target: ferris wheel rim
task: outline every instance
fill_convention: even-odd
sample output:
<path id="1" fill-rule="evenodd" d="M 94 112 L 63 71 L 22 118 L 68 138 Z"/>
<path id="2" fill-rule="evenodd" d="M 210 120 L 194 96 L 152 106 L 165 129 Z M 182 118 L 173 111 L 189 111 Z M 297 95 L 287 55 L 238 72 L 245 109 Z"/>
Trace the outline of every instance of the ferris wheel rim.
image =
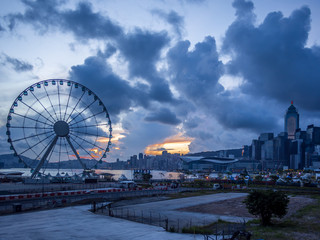
<path id="1" fill-rule="evenodd" d="M 58 138 L 63 138 L 66 153 L 70 153 L 69 152 L 66 146 L 66 141 L 71 145 L 70 140 L 85 151 L 86 151 L 77 140 L 88 143 L 95 147 L 99 148 L 103 153 L 99 160 L 93 158 L 96 162 L 95 166 L 104 158 L 106 158 L 106 154 L 109 150 L 111 145 L 112 129 L 111 120 L 107 109 L 100 98 L 91 90 L 82 84 L 71 80 L 53 78 L 55 79 L 48 79 L 37 82 L 24 89 L 15 99 L 12 104 L 8 113 L 6 126 L 7 130 L 7 139 L 14 156 L 19 158 L 19 162 L 24 163 L 25 167 L 28 167 L 32 169 L 31 164 L 26 163 L 23 158 L 25 152 L 30 150 L 34 151 L 32 148 L 49 138 L 51 142 Z M 103 136 L 96 134 L 91 134 L 96 137 L 94 144 L 79 136 L 81 134 L 88 135 L 88 129 L 85 121 L 88 119 L 94 117 L 95 124 L 88 126 L 97 128 L 103 126 L 109 127 L 108 132 L 109 136 Z M 85 118 L 81 115 L 82 119 L 74 120 L 79 116 L 87 109 L 97 101 L 103 110 L 96 115 L 105 113 L 106 123 L 99 123 L 95 115 Z M 26 136 L 24 131 L 29 128 L 38 131 L 37 124 L 40 123 L 47 127 L 40 128 L 43 130 L 49 130 L 36 134 L 39 140 L 35 145 L 31 145 L 26 139 L 34 137 L 35 136 Z M 56 112 L 55 106 L 50 99 L 50 95 L 45 88 L 50 84 L 57 85 L 58 92 L 59 108 L 59 113 Z M 81 88 L 83 92 L 76 105 L 72 109 L 67 118 L 67 110 L 69 107 L 69 101 L 71 97 L 72 88 Z M 40 88 L 43 87 L 45 91 L 53 112 L 47 109 L 38 97 L 34 93 L 36 88 Z M 86 92 L 90 95 L 93 95 L 94 101 L 80 112 L 76 109 L 79 103 Z M 25 126 L 23 121 L 23 126 L 10 126 L 14 115 L 22 117 L 24 122 L 27 119 L 35 122 L 35 126 Z M 26 105 L 27 111 L 32 111 L 38 114 L 38 118 L 34 119 L 29 116 L 16 113 L 14 110 L 18 107 L 19 103 Z M 43 112 L 38 111 L 23 101 L 23 96 L 28 94 L 30 92 L 34 99 L 34 103 L 32 104 L 38 103 L 44 108 Z M 68 98 L 66 105 L 61 105 L 60 90 L 60 86 L 64 85 L 64 84 L 70 87 Z M 11 134 L 11 130 L 14 128 L 22 128 L 24 136 L 20 139 L 12 139 Z M 22 151 L 18 152 L 14 144 L 20 140 L 26 140 L 28 147 Z M 102 148 L 96 144 L 98 137 L 103 137 L 108 139 L 108 141 L 105 148 Z M 60 122 L 63 132 L 55 131 L 56 122 Z M 45 135 L 50 133 L 54 133 L 41 140 L 40 140 L 39 135 Z M 76 111 L 77 115 L 69 121 L 70 116 Z M 45 148 L 40 152 L 36 159 L 40 157 Z M 79 126 L 80 122 L 84 122 L 85 126 Z M 85 132 L 75 130 L 85 128 Z M 61 139 L 60 142 L 60 148 L 59 155 L 61 152 Z M 45 111 L 48 115 L 47 118 L 44 114 Z M 60 109 L 65 106 L 65 111 Z M 88 152 L 87 152 L 90 157 L 92 155 Z M 39 120 L 40 116 L 43 119 Z M 81 162 L 79 156 L 78 160 Z M 75 155 L 77 155 L 75 150 Z"/>

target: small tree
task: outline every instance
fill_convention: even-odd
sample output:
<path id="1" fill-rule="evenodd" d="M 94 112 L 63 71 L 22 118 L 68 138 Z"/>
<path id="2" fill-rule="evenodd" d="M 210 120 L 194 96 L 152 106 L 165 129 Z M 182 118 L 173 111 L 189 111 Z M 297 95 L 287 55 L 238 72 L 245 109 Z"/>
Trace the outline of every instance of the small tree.
<path id="1" fill-rule="evenodd" d="M 263 191 L 253 190 L 247 197 L 244 201 L 248 210 L 252 215 L 259 216 L 262 225 L 271 225 L 271 218 L 274 216 L 281 218 L 287 213 L 287 207 L 289 202 L 289 198 L 286 194 L 282 192 L 269 190 Z"/>

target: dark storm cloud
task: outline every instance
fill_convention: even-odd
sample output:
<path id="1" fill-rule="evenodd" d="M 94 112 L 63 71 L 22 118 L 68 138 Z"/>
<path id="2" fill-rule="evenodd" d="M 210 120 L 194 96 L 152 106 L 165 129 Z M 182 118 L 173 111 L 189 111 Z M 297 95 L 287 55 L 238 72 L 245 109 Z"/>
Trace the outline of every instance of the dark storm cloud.
<path id="1" fill-rule="evenodd" d="M 294 100 L 300 107 L 311 110 L 320 110 L 319 104 L 320 96 L 316 90 L 320 88 L 320 52 L 318 46 L 306 47 L 308 36 L 310 29 L 310 10 L 307 6 L 296 10 L 288 17 L 284 17 L 281 12 L 270 12 L 260 25 L 255 26 L 252 18 L 242 18 L 243 15 L 252 15 L 252 2 L 239 1 L 235 1 L 233 5 L 236 9 L 238 17 L 227 30 L 223 45 L 223 52 L 232 56 L 232 60 L 227 65 L 228 72 L 235 75 L 242 75 L 246 82 L 241 86 L 241 90 L 246 94 L 252 95 L 258 98 L 264 98 L 275 99 L 280 102 L 285 103 L 290 103 L 290 100 Z M 250 7 L 241 7 L 245 5 Z"/>
<path id="2" fill-rule="evenodd" d="M 80 2 L 77 6 L 75 10 L 61 10 L 58 8 L 64 1 L 50 0 L 37 0 L 35 1 L 23 0 L 23 2 L 27 8 L 24 13 L 13 14 L 6 16 L 9 22 L 8 29 L 12 29 L 16 26 L 17 22 L 28 23 L 34 26 L 35 29 L 41 33 L 46 32 L 51 27 L 59 27 L 62 31 L 71 32 L 77 37 L 81 39 L 106 38 L 113 38 L 122 34 L 122 28 L 117 24 L 110 20 L 109 18 L 98 13 L 93 12 L 91 4 L 87 2 Z"/>
<path id="3" fill-rule="evenodd" d="M 5 31 L 5 29 L 0 22 L 0 32 L 3 31 Z"/>
<path id="4" fill-rule="evenodd" d="M 154 100 L 158 101 L 159 102 L 174 102 L 173 96 L 171 91 L 167 82 L 159 78 L 159 81 L 152 84 L 151 86 L 150 93 L 150 97 Z"/>
<path id="5" fill-rule="evenodd" d="M 10 64 L 16 72 L 22 72 L 29 71 L 33 70 L 33 65 L 25 61 L 24 61 L 4 55 L 5 59 L 2 64 L 7 65 L 5 64 Z"/>
<path id="6" fill-rule="evenodd" d="M 165 11 L 158 9 L 156 9 L 151 12 L 157 15 L 161 18 L 163 19 L 172 26 L 176 34 L 180 37 L 181 37 L 184 25 L 184 17 L 180 16 L 177 12 L 173 11 L 173 10 L 168 13 L 164 12 Z"/>
<path id="7" fill-rule="evenodd" d="M 146 121 L 153 122 L 158 122 L 171 125 L 176 125 L 182 122 L 178 119 L 174 113 L 169 110 L 171 109 L 165 108 L 160 108 L 159 110 L 150 114 L 146 117 L 145 118 Z"/>
<path id="8" fill-rule="evenodd" d="M 90 4 L 86 2 L 80 2 L 76 10 L 69 10 L 61 13 L 64 22 L 61 26 L 67 31 L 71 31 L 77 36 L 81 38 L 87 39 L 92 38 L 103 38 L 114 37 L 119 36 L 122 32 L 122 28 L 105 16 L 98 13 L 94 13 Z"/>
<path id="9" fill-rule="evenodd" d="M 124 36 L 119 42 L 119 48 L 124 56 L 128 60 L 129 66 L 129 71 L 131 76 L 136 77 L 134 76 L 146 78 L 147 81 L 152 82 L 154 79 L 155 68 L 155 64 L 159 59 L 161 51 L 166 44 L 167 46 L 169 39 L 166 32 L 155 33 L 147 31 L 142 31 L 141 29 L 137 29 L 131 33 Z"/>
<path id="10" fill-rule="evenodd" d="M 187 129 L 191 129 L 195 128 L 199 125 L 199 121 L 201 121 L 201 119 L 199 118 L 190 118 L 186 120 L 185 119 L 184 124 L 183 122 L 185 128 Z"/>
<path id="11" fill-rule="evenodd" d="M 106 46 L 106 48 L 104 52 L 99 51 L 98 53 L 98 57 L 99 56 L 103 58 L 108 58 L 115 54 L 117 50 L 116 47 L 109 43 Z"/>
<path id="12" fill-rule="evenodd" d="M 75 66 L 72 67 L 70 73 L 71 80 L 74 80 L 87 86 L 98 95 L 102 99 L 108 110 L 112 115 L 117 115 L 123 111 L 128 111 L 130 107 L 137 103 L 140 105 L 144 104 L 148 104 L 148 99 L 143 92 L 130 86 L 127 81 L 122 79 L 112 72 L 111 68 L 106 62 L 104 58 L 100 57 L 90 57 L 85 60 L 84 64 Z"/>
<path id="13" fill-rule="evenodd" d="M 144 121 L 144 115 L 140 112 L 129 112 L 127 118 L 122 121 L 122 126 L 125 131 L 131 133 L 125 136 L 127 137 L 119 140 L 120 144 L 120 149 L 126 148 L 134 154 L 136 154 L 139 149 L 143 151 L 147 145 L 163 142 L 168 136 L 171 136 L 176 133 L 175 129 L 175 125 L 162 124 L 158 122 L 148 122 Z"/>
<path id="14" fill-rule="evenodd" d="M 208 131 L 200 131 L 202 130 L 198 131 L 192 130 L 193 131 L 188 131 L 188 135 L 189 135 L 195 138 L 200 139 L 204 141 L 207 141 L 213 138 L 214 137 L 213 134 Z"/>
<path id="15" fill-rule="evenodd" d="M 49 26 L 59 24 L 61 20 L 59 16 L 58 10 L 56 8 L 60 2 L 53 0 L 43 1 L 45 0 L 28 1 L 30 0 L 23 0 L 22 3 L 24 3 L 27 8 L 24 14 L 19 13 L 15 14 L 11 14 L 4 17 L 8 22 L 8 26 L 10 30 L 13 30 L 16 26 L 18 22 L 28 23 L 33 25 L 35 29 L 39 31 L 39 32 L 43 32 L 47 31 Z"/>
<path id="16" fill-rule="evenodd" d="M 105 52 L 99 52 L 99 56 L 103 58 L 108 58 L 118 50 L 128 63 L 130 76 L 143 78 L 150 83 L 150 95 L 155 101 L 172 102 L 173 98 L 168 82 L 164 78 L 160 77 L 155 65 L 160 59 L 161 52 L 170 40 L 166 32 L 153 32 L 137 29 L 129 33 L 124 33 L 121 26 L 112 21 L 106 16 L 92 10 L 92 6 L 86 2 L 79 3 L 74 10 L 60 10 L 62 2 L 53 0 L 49 1 L 43 1 L 39 0 L 35 1 L 24 0 L 23 2 L 27 8 L 23 14 L 13 14 L 6 16 L 10 23 L 10 28 L 14 28 L 17 22 L 27 23 L 32 25 L 42 33 L 53 27 L 64 32 L 72 32 L 80 41 L 92 39 L 113 40 L 107 47 Z M 128 103 L 128 96 L 121 104 Z M 141 102 L 146 106 L 145 100 Z M 174 21 L 173 16 L 171 21 Z"/>
<path id="17" fill-rule="evenodd" d="M 252 20 L 254 19 L 254 15 L 252 11 L 253 11 L 254 7 L 253 3 L 251 1 L 239 0 L 235 0 L 232 4 L 232 5 L 236 10 L 236 17 L 237 15 L 238 19 L 245 20 Z"/>
<path id="18" fill-rule="evenodd" d="M 194 50 L 189 51 L 190 43 L 189 41 L 179 41 L 168 53 L 168 60 L 173 83 L 185 97 L 192 100 L 197 103 L 201 101 L 208 96 L 216 94 L 223 91 L 223 87 L 217 82 L 224 72 L 223 63 L 219 61 L 214 38 L 207 36 L 204 41 L 196 44 Z"/>
<path id="19" fill-rule="evenodd" d="M 189 41 L 181 41 L 168 52 L 168 60 L 172 79 L 171 80 L 182 96 L 193 105 L 197 106 L 197 109 L 218 120 L 221 125 L 229 129 L 249 129 L 258 133 L 262 129 L 270 129 L 277 126 L 276 119 L 270 112 L 266 112 L 263 104 L 258 101 L 254 101 L 250 96 L 239 96 L 240 93 L 225 90 L 219 82 L 220 77 L 224 74 L 224 64 L 219 60 L 219 56 L 217 52 L 214 38 L 209 36 L 202 42 L 196 44 L 193 50 L 189 51 L 190 45 Z M 192 136 L 199 137 L 207 137 L 194 130 L 189 132 Z M 188 127 L 188 122 L 185 126 Z"/>
<path id="20" fill-rule="evenodd" d="M 279 128 L 277 121 L 279 116 L 274 115 L 273 109 L 267 109 L 266 106 L 270 102 L 266 101 L 259 101 L 249 96 L 244 97 L 221 97 L 216 99 L 216 103 L 212 110 L 214 115 L 221 125 L 229 129 L 248 129 L 254 132 L 259 133 L 263 131 L 272 131 Z"/>
<path id="21" fill-rule="evenodd" d="M 161 52 L 165 46 L 169 43 L 169 38 L 166 32 L 157 32 L 143 31 L 140 29 L 136 29 L 134 32 L 124 35 L 123 38 L 118 41 L 118 47 L 122 54 L 128 62 L 129 68 L 129 72 L 132 77 L 140 77 L 145 79 L 150 85 L 150 96 L 155 100 L 161 102 L 170 102 L 174 101 L 173 96 L 168 83 L 165 79 L 159 76 L 160 75 L 156 69 L 156 64 L 160 58 Z"/>

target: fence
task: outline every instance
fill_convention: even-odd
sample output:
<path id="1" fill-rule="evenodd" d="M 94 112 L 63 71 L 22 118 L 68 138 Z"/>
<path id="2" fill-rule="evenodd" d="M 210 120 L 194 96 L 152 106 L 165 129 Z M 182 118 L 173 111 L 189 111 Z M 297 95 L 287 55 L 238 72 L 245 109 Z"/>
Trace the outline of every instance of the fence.
<path id="1" fill-rule="evenodd" d="M 198 233 L 197 231 L 193 232 L 194 227 L 197 227 L 198 225 L 205 226 L 211 224 L 203 218 L 203 221 L 200 225 L 198 220 L 193 222 L 192 218 L 188 219 L 182 219 L 178 217 L 169 217 L 165 215 L 158 212 L 147 211 L 128 208 L 129 207 L 124 207 L 112 208 L 106 204 L 102 204 L 100 208 L 98 207 L 97 211 L 110 216 L 124 219 L 141 223 L 146 224 L 162 227 L 167 231 L 174 232 L 179 232 Z M 223 236 L 223 240 L 225 236 L 232 236 L 235 232 L 240 231 L 245 231 L 245 222 L 241 223 L 222 223 L 218 222 L 217 224 L 211 225 L 209 230 L 213 233 L 209 235 L 204 235 L 205 240 L 218 239 L 217 236 Z M 214 236 L 216 238 L 211 238 Z M 221 237 L 218 238 L 221 239 Z"/>

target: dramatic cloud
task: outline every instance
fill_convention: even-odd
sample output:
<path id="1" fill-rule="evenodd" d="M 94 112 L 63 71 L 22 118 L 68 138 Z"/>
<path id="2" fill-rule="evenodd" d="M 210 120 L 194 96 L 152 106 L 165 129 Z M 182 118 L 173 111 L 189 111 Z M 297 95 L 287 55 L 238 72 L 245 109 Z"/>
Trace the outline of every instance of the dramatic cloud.
<path id="1" fill-rule="evenodd" d="M 164 151 L 168 151 L 170 153 L 176 153 L 185 154 L 189 152 L 189 147 L 190 143 L 194 140 L 191 138 L 185 137 L 180 134 L 173 136 L 165 139 L 164 141 L 160 143 L 152 144 L 146 147 L 145 152 L 148 155 L 161 155 L 163 150 Z"/>
<path id="2" fill-rule="evenodd" d="M 43 76 L 52 70 L 56 73 L 66 76 L 69 69 L 70 79 L 82 83 L 96 93 L 103 101 L 110 113 L 112 121 L 118 128 L 114 135 L 116 143 L 112 155 L 123 159 L 123 152 L 133 154 L 146 148 L 150 152 L 175 149 L 172 145 L 164 145 L 173 140 L 167 137 L 182 134 L 181 140 L 187 152 L 189 144 L 192 151 L 234 147 L 250 143 L 252 138 L 262 132 L 283 130 L 282 116 L 290 100 L 294 100 L 298 107 L 304 110 L 304 115 L 311 121 L 315 121 L 320 113 L 320 96 L 315 89 L 320 89 L 320 46 L 306 46 L 309 37 L 311 14 L 309 7 L 302 7 L 285 16 L 280 12 L 271 12 L 257 24 L 253 1 L 246 0 L 235 0 L 232 4 L 236 18 L 229 18 L 229 25 L 217 50 L 215 36 L 198 35 L 204 40 L 197 42 L 183 38 L 185 29 L 191 39 L 197 39 L 190 31 L 190 8 L 200 12 L 201 6 L 191 6 L 187 3 L 202 4 L 204 0 L 183 0 L 169 8 L 161 3 L 152 5 L 142 11 L 141 19 L 128 23 L 132 16 L 124 16 L 111 11 L 114 4 L 104 4 L 86 1 L 42 0 L 22 0 L 20 13 L 12 13 L 8 9 L 0 24 L 1 39 L 9 39 L 19 33 L 28 41 L 39 38 L 54 42 L 52 36 L 63 39 L 65 34 L 68 40 L 59 43 L 69 45 L 70 53 L 62 60 L 57 44 L 53 49 L 60 54 L 48 54 L 50 61 L 43 55 L 45 51 L 27 51 L 17 59 L 1 53 L 0 70 L 3 76 L 15 76 L 25 72 L 35 78 Z M 43 59 L 43 64 L 37 68 L 22 59 Z M 205 34 L 211 34 L 219 22 L 204 22 L 204 26 L 210 26 Z M 18 56 L 9 43 L 7 54 Z M 155 16 L 156 20 L 145 24 L 140 21 Z M 31 30 L 26 25 L 32 27 L 38 34 L 22 35 Z M 205 6 L 221 6 L 207 2 Z M 120 4 L 123 10 L 127 10 L 125 4 Z M 60 60 L 54 60 L 55 55 L 59 55 Z"/>
<path id="3" fill-rule="evenodd" d="M 172 82 L 180 92 L 187 98 L 197 103 L 203 104 L 203 99 L 210 95 L 213 96 L 223 91 L 223 87 L 217 82 L 224 72 L 223 63 L 219 60 L 214 37 L 207 36 L 204 41 L 196 44 L 194 50 L 189 51 L 190 43 L 189 41 L 179 41 L 168 53 L 168 59 L 172 81 Z"/>
<path id="4" fill-rule="evenodd" d="M 213 37 L 207 36 L 203 42 L 197 43 L 192 51 L 189 51 L 190 45 L 189 41 L 181 41 L 168 52 L 169 63 L 172 82 L 184 97 L 198 107 L 200 111 L 204 112 L 208 115 L 214 117 L 223 126 L 228 129 L 249 129 L 256 132 L 270 130 L 277 126 L 277 120 L 271 112 L 266 112 L 264 106 L 265 103 L 257 101 L 253 105 L 250 95 L 245 96 L 238 91 L 226 91 L 219 82 L 220 77 L 224 74 L 224 64 L 219 60 L 219 56 L 216 49 L 215 41 Z M 208 137 L 198 131 L 188 131 L 199 138 Z"/>
<path id="5" fill-rule="evenodd" d="M 240 87 L 244 94 L 252 95 L 256 98 L 266 98 L 275 99 L 283 103 L 288 103 L 291 99 L 298 103 L 302 107 L 311 110 L 320 110 L 319 104 L 320 96 L 314 89 L 320 89 L 320 54 L 319 47 L 315 46 L 311 48 L 306 47 L 310 25 L 310 10 L 307 6 L 294 11 L 289 17 L 284 17 L 281 12 L 275 12 L 269 13 L 262 23 L 256 27 L 251 18 L 241 18 L 245 15 L 252 15 L 252 3 L 243 1 L 235 1 L 234 5 L 236 8 L 238 18 L 227 30 L 223 46 L 223 52 L 232 56 L 232 60 L 227 65 L 228 72 L 235 75 L 240 75 L 245 79 L 244 84 Z M 247 8 L 242 6 L 247 4 Z"/>
<path id="6" fill-rule="evenodd" d="M 128 112 L 126 119 L 122 123 L 122 128 L 129 134 L 124 134 L 126 137 L 119 140 L 120 149 L 137 154 L 138 151 L 143 151 L 147 146 L 151 144 L 155 144 L 163 141 L 168 137 L 176 134 L 175 130 L 175 126 L 160 123 L 156 122 L 145 122 L 143 118 L 144 118 L 145 112 L 142 110 L 134 112 Z"/>
<path id="7" fill-rule="evenodd" d="M 253 11 L 254 7 L 253 3 L 251 1 L 241 0 L 235 0 L 232 5 L 236 10 L 236 15 L 238 18 L 239 19 L 247 21 L 251 21 L 254 20 L 255 16 L 252 11 Z"/>
<path id="8" fill-rule="evenodd" d="M 16 26 L 17 22 L 27 23 L 33 25 L 35 29 L 41 33 L 46 32 L 51 27 L 59 29 L 66 32 L 72 32 L 77 37 L 84 40 L 91 39 L 114 38 L 122 34 L 122 28 L 110 20 L 109 18 L 98 13 L 93 13 L 91 4 L 87 2 L 80 2 L 75 10 L 60 10 L 57 8 L 61 5 L 61 1 L 53 0 L 44 1 L 40 0 L 33 1 L 25 0 L 23 2 L 27 8 L 24 14 L 19 13 L 17 14 L 12 14 L 7 17 L 10 23 L 8 28 L 12 29 Z"/>
<path id="9" fill-rule="evenodd" d="M 145 118 L 146 121 L 151 121 L 149 122 L 155 121 L 160 122 L 165 124 L 176 125 L 182 122 L 178 119 L 177 118 L 175 114 L 168 109 L 166 108 L 162 108 L 157 111 L 152 113 Z"/>
<path id="10" fill-rule="evenodd" d="M 22 72 L 29 71 L 33 70 L 33 65 L 32 65 L 27 62 L 14 58 L 8 56 L 4 54 L 4 58 L 6 58 L 2 62 L 3 65 L 10 64 L 16 72 Z"/>
<path id="11" fill-rule="evenodd" d="M 27 8 L 24 14 L 21 13 L 9 15 L 5 18 L 9 19 L 10 24 L 9 28 L 13 29 L 16 26 L 17 22 L 30 24 L 41 33 L 47 32 L 50 28 L 72 33 L 80 40 L 98 39 L 107 40 L 112 40 L 113 44 L 108 44 L 105 53 L 100 52 L 100 57 L 107 58 L 119 50 L 128 63 L 131 77 L 141 77 L 150 83 L 150 95 L 155 101 L 169 102 L 173 101 L 173 97 L 167 81 L 160 76 L 156 69 L 156 64 L 159 60 L 161 52 L 170 40 L 165 31 L 157 33 L 157 32 L 144 31 L 138 28 L 132 32 L 125 34 L 120 26 L 107 17 L 97 12 L 93 12 L 92 7 L 88 2 L 80 2 L 74 10 L 62 10 L 58 7 L 63 4 L 59 1 L 52 0 L 50 1 L 29 1 L 27 0 L 23 1 Z"/>
<path id="12" fill-rule="evenodd" d="M 140 102 L 144 104 L 144 105 L 148 104 L 148 99 L 142 92 L 137 89 L 131 87 L 128 82 L 120 78 L 115 74 L 113 73 L 111 68 L 106 62 L 104 58 L 100 57 L 90 57 L 85 60 L 84 65 L 78 65 L 71 68 L 70 74 L 70 78 L 87 86 L 93 91 L 100 97 L 102 98 L 107 108 L 111 115 L 117 115 L 123 111 L 128 111 L 135 103 Z"/>
<path id="13" fill-rule="evenodd" d="M 159 9 L 156 9 L 151 12 L 157 15 L 163 19 L 171 25 L 172 25 L 173 28 L 178 37 L 181 37 L 184 25 L 184 18 L 174 11 L 173 10 L 168 13 L 165 12 Z"/>
<path id="14" fill-rule="evenodd" d="M 221 125 L 228 129 L 248 129 L 257 133 L 268 131 L 272 131 L 279 128 L 277 121 L 278 117 L 274 115 L 274 109 L 266 109 L 266 106 L 271 103 L 268 100 L 260 101 L 249 96 L 244 97 L 238 96 L 240 97 L 225 97 L 217 98 L 216 104 L 213 108 L 213 113 L 214 115 Z"/>
<path id="15" fill-rule="evenodd" d="M 119 48 L 124 56 L 129 62 L 129 72 L 131 76 L 136 77 L 142 77 L 151 82 L 154 80 L 155 64 L 159 59 L 162 48 L 167 44 L 169 40 L 167 36 L 166 32 L 154 33 L 146 31 L 142 31 L 141 29 L 136 29 L 134 32 L 126 35 L 119 41 Z"/>
<path id="16" fill-rule="evenodd" d="M 174 99 L 168 83 L 164 78 L 162 78 L 156 69 L 156 64 L 159 60 L 162 49 L 169 43 L 169 39 L 166 32 L 155 33 L 147 31 L 143 31 L 139 29 L 137 29 L 133 32 L 123 36 L 123 38 L 118 41 L 119 49 L 124 57 L 128 61 L 129 67 L 129 72 L 132 77 L 140 77 L 145 79 L 151 86 L 150 92 L 150 96 L 155 100 L 161 102 L 172 102 Z"/>

